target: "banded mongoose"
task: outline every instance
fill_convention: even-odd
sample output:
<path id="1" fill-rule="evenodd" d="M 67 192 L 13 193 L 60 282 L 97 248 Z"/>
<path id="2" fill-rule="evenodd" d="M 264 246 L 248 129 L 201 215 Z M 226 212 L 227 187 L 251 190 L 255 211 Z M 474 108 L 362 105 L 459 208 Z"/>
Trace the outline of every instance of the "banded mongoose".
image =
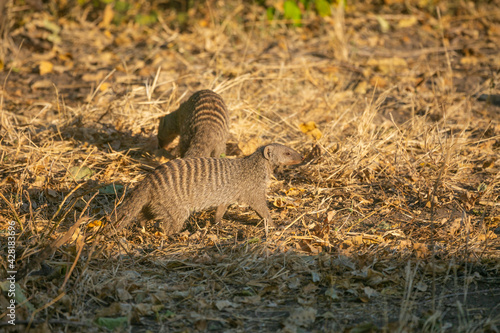
<path id="1" fill-rule="evenodd" d="M 127 226 L 138 214 L 141 223 L 147 220 L 160 221 L 160 225 L 166 235 L 178 233 L 183 228 L 184 223 L 192 212 L 201 210 L 216 206 L 215 223 L 220 222 L 229 204 L 237 202 L 249 205 L 261 218 L 265 219 L 265 226 L 273 224 L 266 202 L 266 192 L 273 168 L 282 165 L 291 165 L 300 163 L 303 158 L 299 153 L 292 149 L 280 144 L 269 144 L 259 148 L 252 154 L 243 158 L 232 159 L 222 158 L 197 158 L 175 159 L 159 166 L 142 180 L 125 200 L 119 209 L 115 229 L 117 231 Z"/>
<path id="2" fill-rule="evenodd" d="M 226 152 L 226 144 L 229 134 L 229 119 L 226 107 L 224 102 L 220 95 L 210 90 L 202 90 L 195 93 L 175 111 L 166 115 L 160 119 L 158 131 L 158 142 L 159 148 L 166 148 L 180 134 L 179 145 L 177 149 L 181 157 L 218 157 Z"/>

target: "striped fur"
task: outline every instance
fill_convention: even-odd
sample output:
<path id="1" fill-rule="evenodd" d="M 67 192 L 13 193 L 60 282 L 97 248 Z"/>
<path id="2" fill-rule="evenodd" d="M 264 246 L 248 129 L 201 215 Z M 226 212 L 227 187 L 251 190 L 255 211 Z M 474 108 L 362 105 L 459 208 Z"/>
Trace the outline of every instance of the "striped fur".
<path id="1" fill-rule="evenodd" d="M 229 119 L 226 107 L 222 98 L 217 94 L 210 90 L 202 90 L 195 93 L 175 111 L 163 117 L 160 121 L 158 131 L 158 144 L 160 148 L 165 148 L 180 134 L 180 140 L 178 149 L 181 157 L 219 157 L 226 152 L 226 144 L 229 134 Z"/>
<path id="2" fill-rule="evenodd" d="M 183 227 L 185 221 L 192 212 L 206 209 L 212 207 L 217 207 L 215 218 L 216 223 L 220 222 L 229 204 L 236 202 L 247 204 L 271 225 L 272 221 L 266 202 L 266 192 L 272 171 L 275 166 L 296 164 L 301 162 L 302 156 L 294 150 L 285 146 L 277 144 L 272 144 L 258 148 L 253 154 L 246 157 L 237 159 L 215 158 L 189 158 L 172 160 L 158 167 L 143 180 L 135 188 L 119 209 L 118 218 L 114 228 L 118 230 L 127 226 L 137 216 L 142 220 L 158 220 L 166 234 L 178 233 Z"/>

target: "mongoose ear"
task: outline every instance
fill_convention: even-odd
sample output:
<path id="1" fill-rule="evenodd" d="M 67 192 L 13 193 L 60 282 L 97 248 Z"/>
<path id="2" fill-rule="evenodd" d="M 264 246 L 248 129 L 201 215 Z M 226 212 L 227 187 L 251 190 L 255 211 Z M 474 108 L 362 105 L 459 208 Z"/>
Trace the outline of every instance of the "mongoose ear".
<path id="1" fill-rule="evenodd" d="M 272 148 L 271 146 L 268 146 L 264 147 L 263 153 L 265 159 L 266 158 L 268 160 L 272 159 L 271 158 L 272 153 L 271 152 Z"/>

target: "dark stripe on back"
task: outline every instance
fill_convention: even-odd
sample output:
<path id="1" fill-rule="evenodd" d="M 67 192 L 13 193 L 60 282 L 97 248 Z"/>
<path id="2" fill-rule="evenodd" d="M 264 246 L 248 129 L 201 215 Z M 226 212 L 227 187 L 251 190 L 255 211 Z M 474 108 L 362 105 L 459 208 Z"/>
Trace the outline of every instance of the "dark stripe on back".
<path id="1" fill-rule="evenodd" d="M 201 164 L 199 160 L 191 160 L 191 164 L 193 167 L 193 175 L 191 179 L 193 180 L 193 185 L 199 184 L 202 180 L 201 169 L 202 168 Z"/>
<path id="2" fill-rule="evenodd" d="M 217 106 L 212 103 L 205 103 L 203 104 L 197 104 L 195 109 L 194 112 L 194 116 L 197 117 L 204 114 L 207 115 L 211 115 L 212 117 L 220 119 L 226 121 L 227 119 L 227 113 L 225 109 Z"/>
<path id="3" fill-rule="evenodd" d="M 180 198 L 181 192 L 181 187 L 180 168 L 179 161 L 182 161 L 180 160 L 174 160 L 170 162 L 170 166 L 167 171 L 168 182 L 170 185 L 173 192 L 175 198 Z"/>
<path id="4" fill-rule="evenodd" d="M 152 177 L 153 185 L 153 186 L 155 190 L 153 195 L 154 195 L 160 191 L 164 191 L 165 189 L 169 187 L 169 185 L 165 175 L 166 173 L 167 168 L 163 164 L 161 167 L 154 171 L 154 177 Z"/>
<path id="5" fill-rule="evenodd" d="M 210 169 L 209 159 L 205 158 L 202 158 L 197 161 L 199 162 L 201 166 L 200 175 L 200 180 L 198 184 L 198 186 L 202 186 L 204 190 L 202 191 L 205 192 L 207 185 L 210 181 Z"/>
<path id="6" fill-rule="evenodd" d="M 219 189 L 221 184 L 221 180 L 223 176 L 223 172 L 219 159 L 212 159 L 211 161 L 214 178 L 214 183 L 215 189 Z"/>
<path id="7" fill-rule="evenodd" d="M 192 183 L 193 176 L 194 172 L 191 160 L 187 160 L 181 159 L 179 163 L 181 167 L 180 166 L 179 175 L 179 182 L 180 192 L 182 193 L 182 197 L 185 201 L 188 198 L 191 192 L 193 184 Z"/>

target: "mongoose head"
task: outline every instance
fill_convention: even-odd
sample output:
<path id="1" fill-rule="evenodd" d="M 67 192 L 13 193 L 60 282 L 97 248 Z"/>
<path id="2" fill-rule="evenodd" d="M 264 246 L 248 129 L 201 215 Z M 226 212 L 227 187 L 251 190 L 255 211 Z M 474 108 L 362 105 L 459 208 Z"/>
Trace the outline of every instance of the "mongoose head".
<path id="1" fill-rule="evenodd" d="M 261 147 L 264 158 L 267 159 L 272 166 L 291 165 L 297 164 L 301 163 L 303 159 L 302 155 L 295 151 L 295 150 L 280 144 L 270 144 L 265 146 Z"/>
<path id="2" fill-rule="evenodd" d="M 180 134 L 178 128 L 177 121 L 175 118 L 176 115 L 175 112 L 166 115 L 160 119 L 159 123 L 158 132 L 158 148 L 167 148 L 170 143 Z"/>

